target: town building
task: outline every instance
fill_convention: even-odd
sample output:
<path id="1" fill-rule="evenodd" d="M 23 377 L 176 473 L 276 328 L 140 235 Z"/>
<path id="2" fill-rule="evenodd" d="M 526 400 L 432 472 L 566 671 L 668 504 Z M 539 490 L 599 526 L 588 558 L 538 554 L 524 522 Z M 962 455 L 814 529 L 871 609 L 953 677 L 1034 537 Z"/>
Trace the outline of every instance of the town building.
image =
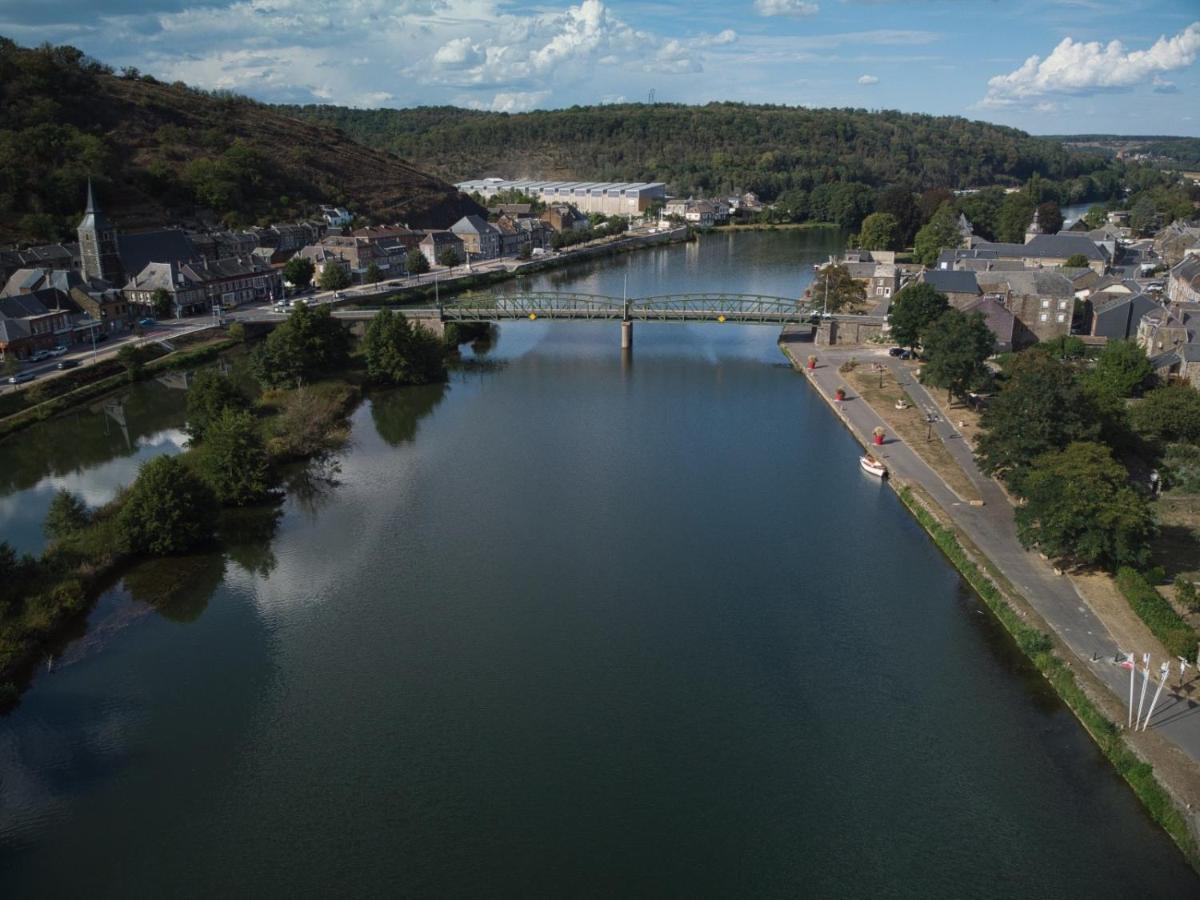
<path id="1" fill-rule="evenodd" d="M 967 270 L 954 270 L 932 269 L 922 273 L 919 279 L 947 297 L 951 305 L 958 309 L 963 309 L 977 303 L 982 293 L 975 272 Z"/>
<path id="2" fill-rule="evenodd" d="M 568 204 L 553 204 L 546 209 L 539 218 L 557 233 L 573 230 L 577 231 L 586 230 L 590 225 L 589 220 L 576 208 Z"/>
<path id="3" fill-rule="evenodd" d="M 1071 280 L 1061 273 L 1045 270 L 1031 269 L 1016 271 L 975 272 L 976 279 L 983 294 L 998 300 L 1012 313 L 1016 321 L 1013 339 L 1014 349 L 1019 349 L 1031 343 L 1055 339 L 1070 334 L 1075 296 Z"/>
<path id="4" fill-rule="evenodd" d="M 439 257 L 443 256 L 447 251 L 453 253 L 457 261 L 461 262 L 465 260 L 465 253 L 463 241 L 453 231 L 434 230 L 428 232 L 420 243 L 419 248 L 431 266 L 440 265 Z"/>
<path id="5" fill-rule="evenodd" d="M 80 271 L 85 279 L 95 279 L 111 284 L 121 284 L 124 272 L 120 255 L 116 229 L 96 202 L 92 183 L 89 177 L 87 192 L 87 203 L 84 215 L 77 228 L 80 250 Z"/>
<path id="6" fill-rule="evenodd" d="M 1200 302 L 1200 255 L 1193 254 L 1187 256 L 1179 263 L 1171 269 L 1167 287 L 1167 292 L 1169 300 L 1174 303 L 1193 303 Z"/>
<path id="7" fill-rule="evenodd" d="M 492 259 L 501 256 L 501 232 L 493 225 L 477 215 L 472 214 L 463 217 L 453 224 L 450 229 L 463 243 L 463 249 L 469 258 Z"/>
<path id="8" fill-rule="evenodd" d="M 486 178 L 461 182 L 455 187 L 467 194 L 478 194 L 487 200 L 500 193 L 517 192 L 549 204 L 571 204 L 584 213 L 597 213 L 630 217 L 641 216 L 652 204 L 665 202 L 666 197 L 665 184 L 656 182 L 590 182 L 572 181 L 512 180 L 496 178 Z"/>
<path id="9" fill-rule="evenodd" d="M 6 360 L 10 358 L 25 359 L 35 352 L 69 344 L 72 330 L 69 311 L 65 309 L 48 308 L 37 295 L 31 294 L 0 298 L 0 355 Z"/>
<path id="10" fill-rule="evenodd" d="M 130 302 L 148 308 L 152 306 L 156 292 L 163 289 L 171 299 L 176 317 L 206 313 L 216 310 L 227 310 L 246 303 L 267 302 L 283 295 L 282 275 L 276 269 L 248 255 L 240 259 L 224 259 L 185 263 L 150 263 L 124 286 L 124 295 Z"/>
<path id="11" fill-rule="evenodd" d="M 1088 266 L 1102 275 L 1112 260 L 1107 252 L 1086 236 L 1070 233 L 1053 234 L 1030 233 L 1025 244 L 1017 244 L 981 241 L 976 243 L 970 252 L 995 254 L 994 259 L 1016 261 L 1027 267 L 1051 268 L 1064 266 L 1068 259 L 1076 255 L 1082 255 L 1087 261 Z"/>

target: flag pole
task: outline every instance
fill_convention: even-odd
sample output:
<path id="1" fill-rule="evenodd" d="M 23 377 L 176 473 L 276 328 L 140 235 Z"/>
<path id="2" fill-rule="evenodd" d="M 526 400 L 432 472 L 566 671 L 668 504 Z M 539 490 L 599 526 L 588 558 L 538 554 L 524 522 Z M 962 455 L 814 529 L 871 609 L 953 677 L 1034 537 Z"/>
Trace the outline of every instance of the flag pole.
<path id="1" fill-rule="evenodd" d="M 1134 730 L 1137 730 L 1137 726 L 1141 720 L 1144 702 L 1147 690 L 1149 679 L 1149 666 L 1151 657 L 1149 653 L 1143 653 L 1143 668 L 1142 672 L 1143 676 L 1143 682 L 1139 700 L 1137 715 L 1134 726 Z"/>
<path id="2" fill-rule="evenodd" d="M 1170 668 L 1169 662 L 1163 662 L 1160 667 L 1160 680 L 1145 720 L 1142 724 L 1142 731 L 1145 731 L 1153 714 L 1154 710 L 1164 686 L 1168 680 Z"/>

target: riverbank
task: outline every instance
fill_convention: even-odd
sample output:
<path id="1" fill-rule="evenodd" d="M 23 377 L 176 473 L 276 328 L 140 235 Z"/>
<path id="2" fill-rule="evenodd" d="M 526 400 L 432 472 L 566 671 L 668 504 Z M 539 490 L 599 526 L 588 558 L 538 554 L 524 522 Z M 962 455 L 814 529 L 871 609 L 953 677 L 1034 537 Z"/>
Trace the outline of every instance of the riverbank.
<path id="1" fill-rule="evenodd" d="M 37 558 L 13 559 L 10 579 L 16 579 L 0 599 L 0 714 L 15 706 L 40 660 L 73 635 L 99 595 L 140 562 L 162 558 L 130 550 L 117 521 L 129 492 L 123 489 L 113 500 L 87 513 L 86 523 L 50 544 Z M 350 436 L 345 420 L 362 399 L 364 380 L 358 360 L 344 374 L 294 388 L 266 390 L 250 407 L 269 473 L 266 496 L 260 503 L 276 503 L 287 466 L 320 458 L 342 446 Z M 195 349 L 173 367 L 206 361 L 228 345 L 221 343 Z M 201 469 L 200 449 L 191 446 L 176 458 L 194 473 Z M 220 506 L 215 541 L 219 546 L 225 518 L 254 507 Z M 101 381 L 90 387 L 107 392 L 113 387 Z"/>
<path id="2" fill-rule="evenodd" d="M 1122 716 L 1122 703 L 1114 689 L 1106 631 L 1094 615 L 1080 607 L 1078 595 L 1061 587 L 1063 579 L 1038 578 L 1020 545 L 997 552 L 1004 529 L 981 527 L 983 516 L 991 526 L 1010 524 L 1011 513 L 1007 503 L 994 503 L 988 511 L 963 504 L 911 449 L 895 442 L 871 450 L 885 459 L 891 471 L 890 482 L 908 508 L 986 604 L 1091 735 L 1097 745 L 1139 797 L 1155 821 L 1167 831 L 1193 867 L 1200 871 L 1200 821 L 1192 808 L 1200 796 L 1200 767 L 1179 742 L 1196 739 L 1189 720 L 1172 720 L 1172 735 L 1162 733 L 1164 706 L 1155 730 L 1129 734 L 1113 724 Z M 805 367 L 811 344 L 781 342 L 782 351 L 864 447 L 870 446 L 870 433 L 882 417 L 866 404 L 850 413 L 835 400 L 838 354 L 823 349 L 815 369 Z M 1070 612 L 1059 603 L 1072 597 L 1076 611 Z M 1036 577 L 1041 583 L 1039 592 L 1030 592 L 1029 586 Z M 1189 732 L 1181 736 L 1179 722 L 1189 722 Z M 1090 652 L 1080 646 L 1081 640 L 1092 644 Z M 1016 579 L 1005 572 L 1021 569 Z"/>

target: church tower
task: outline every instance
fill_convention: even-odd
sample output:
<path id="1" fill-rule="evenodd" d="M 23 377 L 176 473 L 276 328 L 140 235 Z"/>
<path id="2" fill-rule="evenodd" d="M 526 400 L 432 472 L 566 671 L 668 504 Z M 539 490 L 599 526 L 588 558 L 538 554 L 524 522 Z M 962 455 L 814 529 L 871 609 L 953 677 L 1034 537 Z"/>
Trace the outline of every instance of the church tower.
<path id="1" fill-rule="evenodd" d="M 1035 209 L 1032 221 L 1025 234 L 1025 243 L 1027 244 L 1037 236 L 1044 233 L 1039 221 L 1039 212 Z"/>
<path id="2" fill-rule="evenodd" d="M 90 177 L 88 181 L 87 206 L 84 215 L 77 228 L 82 266 L 82 274 L 85 279 L 98 279 L 117 287 L 123 287 L 124 275 L 119 255 L 116 229 L 95 202 L 92 184 Z"/>

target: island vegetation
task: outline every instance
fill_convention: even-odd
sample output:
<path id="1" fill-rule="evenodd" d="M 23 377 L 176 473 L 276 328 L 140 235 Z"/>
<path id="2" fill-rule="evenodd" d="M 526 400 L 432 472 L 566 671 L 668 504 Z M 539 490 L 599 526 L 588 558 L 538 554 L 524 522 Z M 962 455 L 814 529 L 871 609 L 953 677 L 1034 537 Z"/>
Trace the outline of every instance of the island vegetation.
<path id="1" fill-rule="evenodd" d="M 382 309 L 356 347 L 349 331 L 324 308 L 310 309 L 301 303 L 251 354 L 257 383 L 254 392 L 215 370 L 200 371 L 189 391 L 185 411 L 189 448 L 179 456 L 158 456 L 143 464 L 135 481 L 104 506 L 89 509 L 79 496 L 61 490 L 51 503 L 44 528 L 49 544 L 39 557 L 20 556 L 6 543 L 0 543 L 0 710 L 17 701 L 23 672 L 62 628 L 87 608 L 94 593 L 138 560 L 190 552 L 211 544 L 235 522 L 238 509 L 277 503 L 288 466 L 309 461 L 324 462 L 349 437 L 346 415 L 360 401 L 364 385 L 426 385 L 447 379 L 447 357 L 455 347 L 409 321 L 400 313 Z M 450 340 L 469 337 L 469 329 L 456 331 Z M 130 377 L 145 377 L 145 370 L 129 369 Z"/>

